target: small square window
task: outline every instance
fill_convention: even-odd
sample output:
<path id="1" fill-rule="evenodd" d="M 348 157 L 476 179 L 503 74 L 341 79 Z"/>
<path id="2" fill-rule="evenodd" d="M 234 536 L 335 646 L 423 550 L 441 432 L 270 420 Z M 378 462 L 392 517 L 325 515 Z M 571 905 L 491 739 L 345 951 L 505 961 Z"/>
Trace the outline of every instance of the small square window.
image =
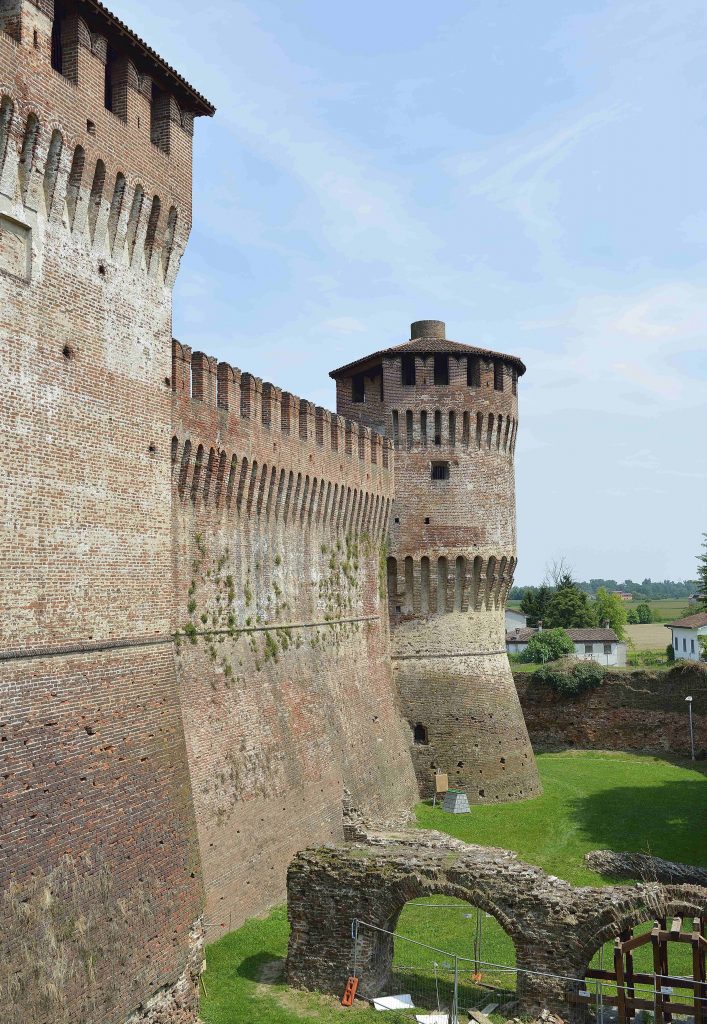
<path id="1" fill-rule="evenodd" d="M 424 519 L 424 523 L 425 525 L 429 525 L 430 523 L 430 517 L 425 517 Z"/>
<path id="2" fill-rule="evenodd" d="M 395 608 L 395 612 L 397 613 L 401 613 L 401 605 L 396 605 Z"/>
<path id="3" fill-rule="evenodd" d="M 606 643 L 605 645 L 604 643 L 604 654 L 609 656 L 612 652 L 612 646 L 610 643 Z"/>
<path id="4" fill-rule="evenodd" d="M 585 654 L 592 654 L 593 652 L 593 644 L 585 644 L 584 647 Z"/>
<path id="5" fill-rule="evenodd" d="M 449 462 L 431 462 L 431 480 L 448 480 L 450 475 L 450 466 Z"/>
<path id="6" fill-rule="evenodd" d="M 395 524 L 399 524 L 400 521 L 399 517 L 394 517 L 394 522 Z"/>
<path id="7" fill-rule="evenodd" d="M 365 400 L 365 391 L 364 378 L 363 374 L 357 374 L 352 377 L 352 403 L 363 403 Z"/>

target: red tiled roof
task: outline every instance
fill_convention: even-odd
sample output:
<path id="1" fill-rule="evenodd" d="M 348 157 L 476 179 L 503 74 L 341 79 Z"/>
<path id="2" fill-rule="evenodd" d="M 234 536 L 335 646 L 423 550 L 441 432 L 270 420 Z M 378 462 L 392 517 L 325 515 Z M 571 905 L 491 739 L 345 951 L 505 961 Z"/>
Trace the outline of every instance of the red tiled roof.
<path id="1" fill-rule="evenodd" d="M 538 631 L 534 628 L 519 628 L 516 630 L 506 631 L 506 643 L 519 642 L 526 642 Z"/>
<path id="2" fill-rule="evenodd" d="M 620 642 L 616 634 L 612 629 L 602 628 L 570 628 L 565 631 L 574 643 L 588 643 L 592 642 L 615 643 Z M 526 642 L 539 631 L 535 627 L 516 630 L 506 631 L 506 643 L 521 642 Z"/>
<path id="3" fill-rule="evenodd" d="M 606 628 L 592 628 L 572 629 L 566 630 L 570 638 L 576 643 L 594 642 L 615 643 L 619 642 L 617 635 L 612 629 Z"/>
<path id="4" fill-rule="evenodd" d="M 667 628 L 676 627 L 689 629 L 696 628 L 707 626 L 707 611 L 687 616 L 675 622 L 666 624 Z"/>
<path id="5" fill-rule="evenodd" d="M 329 376 L 335 379 L 339 376 L 346 375 L 360 365 L 375 361 L 387 357 L 416 353 L 421 354 L 448 353 L 454 355 L 470 354 L 486 358 L 501 359 L 513 365 L 517 368 L 519 376 L 523 375 L 526 369 L 525 364 L 516 356 L 500 353 L 487 349 L 472 346 L 443 338 L 424 337 L 414 339 L 370 354 L 329 372 Z"/>

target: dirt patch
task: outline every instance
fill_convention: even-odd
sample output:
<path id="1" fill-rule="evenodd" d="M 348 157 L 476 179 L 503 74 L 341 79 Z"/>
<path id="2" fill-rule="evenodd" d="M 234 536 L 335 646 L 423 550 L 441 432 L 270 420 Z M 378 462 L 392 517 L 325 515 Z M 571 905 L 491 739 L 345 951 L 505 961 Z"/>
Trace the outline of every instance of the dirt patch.
<path id="1" fill-rule="evenodd" d="M 274 959 L 263 964 L 259 972 L 259 982 L 256 990 L 258 998 L 269 998 L 275 1001 L 278 1005 L 302 1018 L 317 1019 L 325 1015 L 327 1020 L 332 1011 L 342 1010 L 348 1012 L 369 1009 L 369 1003 L 357 999 L 351 1008 L 342 1007 L 339 997 L 288 988 L 280 989 L 272 986 L 284 985 L 284 960 Z"/>

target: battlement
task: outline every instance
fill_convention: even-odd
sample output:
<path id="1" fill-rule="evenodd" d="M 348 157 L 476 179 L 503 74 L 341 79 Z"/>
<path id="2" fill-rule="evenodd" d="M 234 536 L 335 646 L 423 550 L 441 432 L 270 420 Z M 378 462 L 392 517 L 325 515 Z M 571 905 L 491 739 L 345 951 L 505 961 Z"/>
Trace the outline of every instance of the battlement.
<path id="1" fill-rule="evenodd" d="M 229 413 L 232 418 L 248 421 L 260 428 L 264 428 L 274 437 L 312 443 L 325 454 L 358 459 L 367 467 L 388 470 L 391 462 L 392 442 L 369 428 L 283 390 L 273 384 L 200 352 L 195 352 L 175 339 L 173 345 L 172 390 L 182 403 L 199 402 L 205 408 Z"/>
<path id="2" fill-rule="evenodd" d="M 371 429 L 326 410 L 224 362 L 219 361 L 174 340 L 171 384 L 175 402 L 175 435 L 171 446 L 175 486 L 181 499 L 250 516 L 263 516 L 288 523 L 329 524 L 332 528 L 384 537 L 393 493 L 392 443 Z"/>
<path id="3" fill-rule="evenodd" d="M 65 228 L 110 261 L 144 270 L 146 274 L 171 286 L 191 228 L 191 174 L 193 117 L 213 113 L 213 107 L 97 1 L 80 0 L 76 3 L 46 0 L 2 0 L 0 7 L 0 211 L 7 234 L 0 257 L 0 269 L 27 281 L 34 277 L 32 264 L 42 254 L 38 230 L 46 225 Z"/>
<path id="4" fill-rule="evenodd" d="M 115 162 L 111 164 L 96 154 L 95 148 L 71 143 L 55 122 L 42 121 L 27 104 L 14 102 L 11 96 L 0 91 L 0 195 L 10 200 L 7 217 L 0 209 L 0 217 L 7 236 L 0 247 L 0 268 L 23 281 L 33 278 L 33 255 L 39 255 L 40 247 L 32 243 L 40 224 L 66 229 L 73 238 L 80 239 L 101 258 L 97 265 L 98 275 L 105 276 L 105 262 L 128 266 L 144 273 L 147 277 L 172 287 L 190 231 L 189 216 L 173 201 L 166 205 L 158 194 L 150 195 L 134 177 L 127 177 Z"/>

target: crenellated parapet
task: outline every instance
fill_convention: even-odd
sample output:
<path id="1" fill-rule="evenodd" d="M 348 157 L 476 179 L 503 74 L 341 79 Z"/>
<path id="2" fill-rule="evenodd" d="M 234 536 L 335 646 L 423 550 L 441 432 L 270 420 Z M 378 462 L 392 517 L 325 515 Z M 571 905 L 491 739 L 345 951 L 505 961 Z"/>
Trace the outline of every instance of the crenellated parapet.
<path id="1" fill-rule="evenodd" d="M 504 642 L 504 608 L 517 563 L 516 550 L 514 460 L 518 427 L 518 381 L 526 369 L 518 357 L 449 340 L 442 321 L 412 322 L 409 341 L 375 352 L 330 373 L 337 383 L 337 409 L 372 426 L 391 439 L 395 452 L 395 498 L 388 536 L 387 582 L 393 663 L 401 706 L 409 724 L 411 749 L 421 794 L 434 792 L 434 772 L 441 771 L 466 791 L 471 802 L 514 799 L 537 794 L 539 786 L 531 749 L 509 669 Z"/>
<path id="2" fill-rule="evenodd" d="M 367 427 L 341 417 L 224 362 L 220 362 L 175 340 L 173 344 L 172 381 L 175 432 L 172 442 L 173 484 L 179 500 L 207 510 L 253 519 L 269 524 L 298 525 L 356 534 L 367 533 L 378 541 L 386 535 L 393 494 L 392 443 Z"/>
<path id="3" fill-rule="evenodd" d="M 194 116 L 213 113 L 213 107 L 100 4 L 85 0 L 73 4 L 57 1 L 6 0 L 0 7 L 0 212 L 3 240 L 0 246 L 0 270 L 22 280 L 39 280 L 47 233 L 66 233 L 98 256 L 96 272 L 105 277 L 107 264 L 129 267 L 147 278 L 172 287 L 191 227 L 191 154 Z"/>

